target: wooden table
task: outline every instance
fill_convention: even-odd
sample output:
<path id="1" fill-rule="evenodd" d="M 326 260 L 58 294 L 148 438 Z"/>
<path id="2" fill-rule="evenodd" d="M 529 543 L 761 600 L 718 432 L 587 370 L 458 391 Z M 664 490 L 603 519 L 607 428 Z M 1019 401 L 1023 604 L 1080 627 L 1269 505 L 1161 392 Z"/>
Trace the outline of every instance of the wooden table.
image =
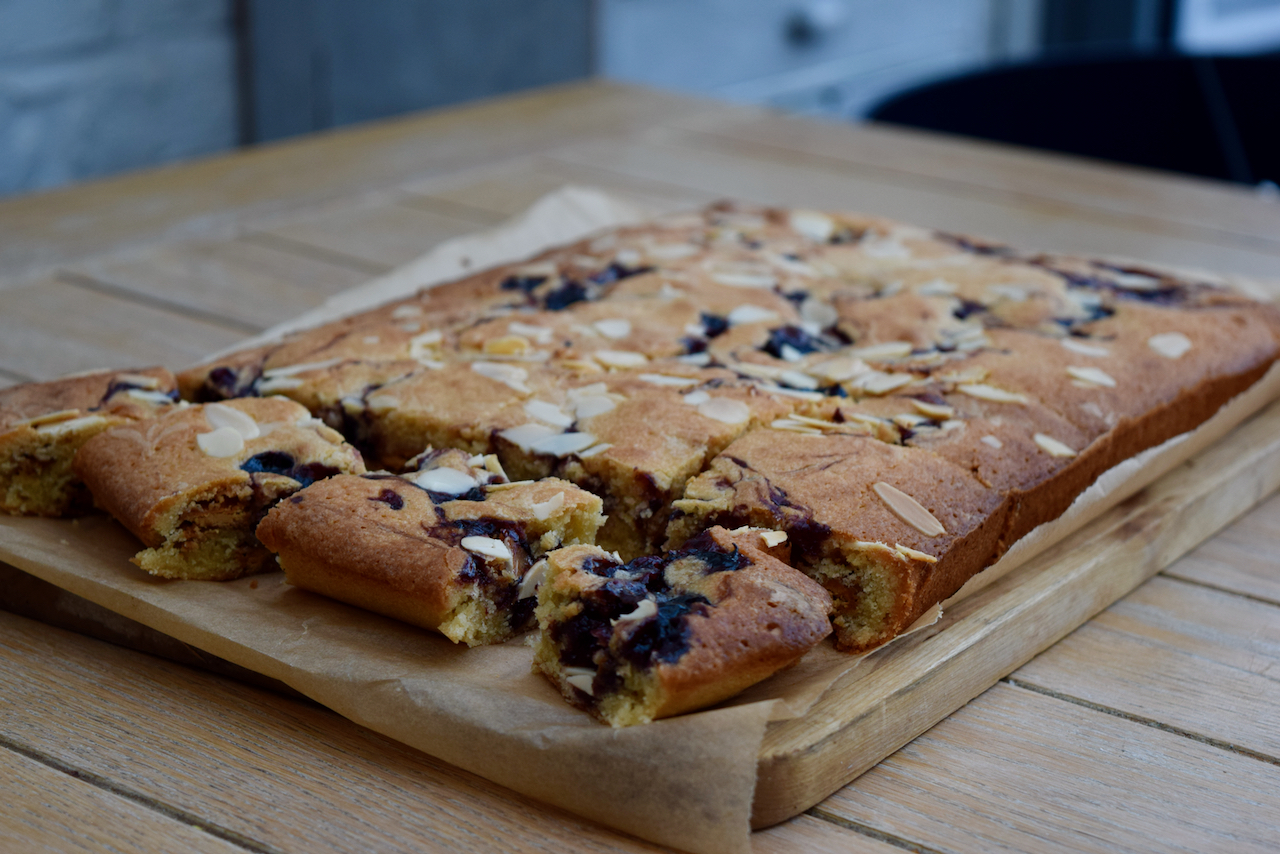
<path id="1" fill-rule="evenodd" d="M 565 183 L 595 185 L 645 203 L 697 205 L 720 197 L 862 210 L 1047 249 L 1114 254 L 1280 280 L 1280 203 L 1237 187 L 887 128 L 829 124 L 603 83 L 587 83 L 426 114 L 0 203 L 0 383 L 47 378 L 93 367 L 185 363 L 302 311 L 453 236 L 492 226 Z M 822 804 L 755 837 L 757 849 L 841 851 L 1248 851 L 1280 848 L 1280 497 L 1273 497 Z M 248 677 L 10 569 L 0 579 L 5 607 L 42 621 L 0 611 L 0 850 L 382 851 L 642 851 L 654 847 L 538 804 L 371 733 L 305 700 L 242 681 Z M 205 668 L 198 669 L 50 626 L 65 625 Z"/>

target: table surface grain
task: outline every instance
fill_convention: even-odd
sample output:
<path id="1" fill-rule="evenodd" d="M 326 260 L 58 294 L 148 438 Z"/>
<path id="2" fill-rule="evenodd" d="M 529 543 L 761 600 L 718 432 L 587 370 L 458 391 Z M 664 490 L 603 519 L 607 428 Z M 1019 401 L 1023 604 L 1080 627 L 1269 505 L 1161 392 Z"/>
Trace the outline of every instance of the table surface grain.
<path id="1" fill-rule="evenodd" d="M 826 123 L 600 82 L 559 87 L 306 138 L 0 202 L 0 386 L 102 366 L 185 365 L 422 253 L 443 240 L 492 226 L 565 184 L 594 185 L 645 204 L 695 206 L 720 198 L 865 211 L 1037 248 L 1124 256 L 1268 280 L 1280 295 L 1280 203 L 1246 188 L 886 127 Z M 754 836 L 758 851 L 1263 851 L 1280 849 L 1280 495 L 1272 497 L 879 765 L 803 815 Z M 487 851 L 628 852 L 662 850 L 519 796 L 355 725 L 309 702 L 228 674 L 193 651 L 161 649 L 136 626 L 24 581 L 5 569 L 6 607 L 21 601 L 43 621 L 0 611 L 0 849 L 8 851 Z M 158 657 L 54 626 L 88 626 Z"/>

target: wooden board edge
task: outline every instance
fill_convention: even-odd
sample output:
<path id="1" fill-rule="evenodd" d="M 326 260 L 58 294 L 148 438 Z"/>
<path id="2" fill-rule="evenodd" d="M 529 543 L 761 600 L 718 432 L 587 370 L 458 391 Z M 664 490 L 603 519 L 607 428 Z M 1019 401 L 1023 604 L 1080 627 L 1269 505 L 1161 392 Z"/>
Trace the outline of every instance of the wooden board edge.
<path id="1" fill-rule="evenodd" d="M 1277 402 L 1244 424 L 1222 442 L 1197 456 L 1090 524 L 1072 539 L 1053 548 L 960 605 L 935 626 L 870 656 L 871 669 L 859 668 L 832 687 L 804 717 L 771 725 L 760 753 L 752 818 L 753 829 L 767 827 L 799 814 L 862 774 L 1244 513 L 1280 485 L 1280 406 Z"/>

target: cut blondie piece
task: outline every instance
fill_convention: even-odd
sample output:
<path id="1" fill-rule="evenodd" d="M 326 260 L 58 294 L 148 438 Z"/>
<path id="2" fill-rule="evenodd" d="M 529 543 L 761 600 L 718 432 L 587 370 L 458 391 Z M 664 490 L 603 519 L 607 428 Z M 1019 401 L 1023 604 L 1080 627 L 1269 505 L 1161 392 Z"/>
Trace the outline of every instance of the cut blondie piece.
<path id="1" fill-rule="evenodd" d="M 47 382 L 22 384 L 0 391 L 0 511 L 16 515 L 61 516 L 77 515 L 91 509 L 92 500 L 82 481 L 72 472 L 72 461 L 79 448 L 91 437 L 108 428 L 152 416 L 175 403 L 177 396 L 175 378 L 165 368 L 150 368 L 133 371 L 100 371 Z"/>
<path id="2" fill-rule="evenodd" d="M 854 652 L 874 648 L 904 630 L 931 605 L 948 597 L 995 554 L 1006 516 L 1006 496 L 981 484 L 970 472 L 924 450 L 892 444 L 870 437 L 837 433 L 813 435 L 760 429 L 737 440 L 715 459 L 709 471 L 690 481 L 671 521 L 669 546 L 678 547 L 707 526 L 760 526 L 785 532 L 792 547 L 792 564 L 818 581 L 833 595 L 837 646 Z"/>
<path id="3" fill-rule="evenodd" d="M 154 575 L 168 578 L 226 580 L 270 568 L 272 556 L 253 534 L 258 522 L 276 501 L 317 480 L 343 472 L 360 474 L 365 470 L 359 453 L 297 403 L 281 398 L 246 398 L 227 402 L 176 407 L 156 418 L 112 428 L 90 439 L 75 457 L 74 470 L 83 478 L 98 503 L 147 545 L 132 561 Z"/>
<path id="4" fill-rule="evenodd" d="M 683 549 L 658 556 L 646 556 L 626 564 L 599 547 L 579 546 L 554 551 L 547 557 L 547 576 L 538 593 L 539 638 L 535 649 L 534 668 L 548 677 L 569 702 L 615 727 L 644 723 L 718 703 L 792 664 L 830 633 L 830 599 L 822 587 L 768 554 L 764 549 L 776 543 L 777 532 L 737 531 L 714 528 L 687 543 Z"/>
<path id="5" fill-rule="evenodd" d="M 600 498 L 562 481 L 549 479 L 534 483 L 505 483 L 495 458 L 470 460 L 461 451 L 449 450 L 420 455 L 417 471 L 404 475 L 339 476 L 314 484 L 277 505 L 258 527 L 258 538 L 276 554 L 290 584 L 440 633 L 453 641 L 473 646 L 503 641 L 531 626 L 538 578 L 528 571 L 546 552 L 561 545 L 591 543 L 602 520 Z"/>

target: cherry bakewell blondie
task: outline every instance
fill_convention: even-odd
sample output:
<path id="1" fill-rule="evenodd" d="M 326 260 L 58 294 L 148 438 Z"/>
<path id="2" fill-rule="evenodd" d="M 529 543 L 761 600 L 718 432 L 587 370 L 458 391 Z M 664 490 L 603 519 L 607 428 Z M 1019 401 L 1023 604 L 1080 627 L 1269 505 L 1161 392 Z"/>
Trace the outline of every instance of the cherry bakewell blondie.
<path id="1" fill-rule="evenodd" d="M 71 467 L 76 452 L 88 439 L 107 428 L 153 416 L 177 401 L 176 380 L 165 368 L 148 368 L 130 371 L 97 371 L 47 382 L 21 384 L 0 391 L 0 512 L 18 515 L 63 516 L 86 512 L 92 505 L 91 497 Z"/>
<path id="2" fill-rule="evenodd" d="M 404 476 L 387 474 L 341 475 L 317 482 L 276 505 L 257 528 L 258 538 L 276 554 L 290 584 L 445 634 L 450 640 L 472 646 L 503 641 L 531 626 L 539 573 L 532 570 L 550 549 L 592 542 L 602 521 L 599 497 L 552 477 L 536 482 L 507 483 L 494 458 L 471 457 L 455 449 L 420 454 Z"/>
<path id="3" fill-rule="evenodd" d="M 343 472 L 360 474 L 365 470 L 359 453 L 299 404 L 282 398 L 261 398 L 200 405 L 180 404 L 155 418 L 114 427 L 90 439 L 74 457 L 74 470 L 86 482 L 97 504 L 110 513 L 147 546 L 133 561 L 151 574 L 168 578 L 228 580 L 271 567 L 271 555 L 253 534 L 257 524 L 275 502 L 314 481 Z"/>
<path id="4" fill-rule="evenodd" d="M 866 216 L 722 205 L 596 236 L 414 295 L 354 317 L 206 364 L 179 376 L 184 395 L 201 400 L 268 394 L 290 396 L 341 432 L 380 466 L 395 469 L 427 444 L 495 455 L 515 478 L 559 477 L 600 496 L 609 518 L 597 541 L 626 560 L 680 546 L 710 526 L 760 525 L 786 532 L 793 545 L 791 562 L 820 582 L 834 598 L 837 641 L 843 648 L 863 651 L 887 640 L 1040 523 L 1056 518 L 1104 469 L 1198 425 L 1263 375 L 1277 358 L 1278 311 L 1210 282 L 1148 267 L 1024 252 L 975 239 Z"/>
<path id="5" fill-rule="evenodd" d="M 682 549 L 625 563 L 599 547 L 581 546 L 557 550 L 547 557 L 546 578 L 539 589 L 537 613 L 540 629 L 533 666 L 555 684 L 567 700 L 613 726 L 629 726 L 718 703 L 795 662 L 830 632 L 829 600 L 822 587 L 767 552 L 786 538 L 778 532 L 743 529 L 732 532 L 716 527 L 689 541 Z"/>

